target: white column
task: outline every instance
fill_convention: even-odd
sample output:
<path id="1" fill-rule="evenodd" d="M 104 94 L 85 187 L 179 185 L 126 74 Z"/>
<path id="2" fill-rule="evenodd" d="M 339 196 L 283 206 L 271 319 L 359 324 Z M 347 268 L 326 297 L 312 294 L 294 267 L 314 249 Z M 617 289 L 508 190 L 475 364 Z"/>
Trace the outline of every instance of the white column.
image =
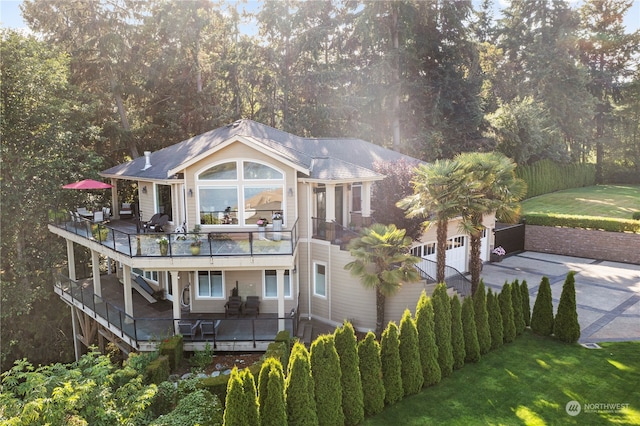
<path id="1" fill-rule="evenodd" d="M 325 222 L 331 222 L 335 220 L 335 212 L 336 208 L 335 195 L 335 184 L 326 184 L 326 213 Z"/>
<path id="2" fill-rule="evenodd" d="M 74 243 L 70 240 L 66 240 L 67 253 L 68 261 L 68 275 L 69 279 L 75 281 L 76 279 L 75 256 L 74 251 Z"/>
<path id="3" fill-rule="evenodd" d="M 372 190 L 371 192 L 372 187 L 371 182 L 364 181 L 366 182 L 362 182 L 362 199 L 361 201 L 362 217 L 371 217 L 371 200 Z"/>
<path id="4" fill-rule="evenodd" d="M 101 289 L 101 283 L 99 258 L 99 254 L 97 251 L 91 250 L 92 271 L 94 294 L 102 298 Z"/>
<path id="5" fill-rule="evenodd" d="M 133 311 L 132 288 L 131 272 L 131 268 L 128 264 L 123 264 L 123 271 L 124 293 L 124 301 L 125 313 L 133 317 L 134 316 Z"/>
<path id="6" fill-rule="evenodd" d="M 181 318 L 181 314 L 180 301 L 181 297 L 179 281 L 179 271 L 170 271 L 171 277 L 172 290 L 173 300 L 173 318 L 177 319 Z M 174 324 L 175 333 L 179 335 L 178 323 L 177 320 Z"/>
<path id="7" fill-rule="evenodd" d="M 284 286 L 284 269 L 276 269 L 277 284 L 278 304 L 278 317 L 280 318 L 278 324 L 278 330 L 280 331 L 285 329 L 285 319 L 284 321 L 285 313 Z M 291 282 L 291 276 L 290 279 Z"/>

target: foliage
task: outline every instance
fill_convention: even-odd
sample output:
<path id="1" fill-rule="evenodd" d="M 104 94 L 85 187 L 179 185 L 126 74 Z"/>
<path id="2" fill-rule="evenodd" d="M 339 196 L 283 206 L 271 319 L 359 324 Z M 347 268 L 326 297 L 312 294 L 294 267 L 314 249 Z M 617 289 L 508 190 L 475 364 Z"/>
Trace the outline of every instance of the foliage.
<path id="1" fill-rule="evenodd" d="M 335 347 L 334 340 L 332 335 L 321 335 L 312 342 L 310 352 L 310 357 L 311 373 L 314 385 L 314 392 L 316 404 L 316 409 L 319 425 L 335 425 L 344 423 L 344 415 L 342 409 L 342 394 L 340 361 Z"/>
<path id="2" fill-rule="evenodd" d="M 167 355 L 163 355 L 150 362 L 146 370 L 144 375 L 144 379 L 145 383 L 152 383 L 159 384 L 168 379 L 171 370 L 170 369 L 169 359 Z"/>
<path id="3" fill-rule="evenodd" d="M 554 325 L 554 320 L 551 289 L 548 277 L 543 276 L 541 281 L 533 308 L 531 318 L 531 329 L 537 334 L 545 336 L 549 336 L 553 333 Z"/>
<path id="4" fill-rule="evenodd" d="M 454 360 L 453 367 L 455 369 L 459 369 L 464 366 L 466 353 L 463 327 L 462 320 L 461 305 L 457 294 L 455 294 L 450 298 L 451 312 L 451 335 L 453 359 Z"/>
<path id="5" fill-rule="evenodd" d="M 346 425 L 355 425 L 361 422 L 364 417 L 364 412 L 363 391 L 359 367 L 359 360 L 357 350 L 357 341 L 354 328 L 350 322 L 345 321 L 341 327 L 337 327 L 334 333 L 335 346 L 339 357 L 341 373 L 342 401 L 342 408 Z"/>
<path id="6" fill-rule="evenodd" d="M 640 224 L 637 220 L 627 219 L 610 218 L 559 214 L 540 214 L 530 213 L 525 216 L 526 224 L 542 226 L 577 228 L 590 229 L 594 229 L 612 232 L 627 232 L 640 233 Z"/>
<path id="7" fill-rule="evenodd" d="M 311 369 L 308 351 L 302 343 L 296 341 L 292 349 L 289 361 L 285 384 L 285 392 L 287 415 L 287 420 L 290 425 L 317 425 L 318 421 L 316 410 L 314 383 L 311 374 Z"/>
<path id="8" fill-rule="evenodd" d="M 516 339 L 516 330 L 514 313 L 512 299 L 512 288 L 509 283 L 505 282 L 500 293 L 499 292 L 498 300 L 500 308 L 500 312 L 502 317 L 503 329 L 504 334 L 503 339 L 505 343 L 509 343 Z"/>
<path id="9" fill-rule="evenodd" d="M 206 425 L 220 425 L 223 421 L 223 409 L 220 402 L 216 396 L 211 395 L 208 391 L 200 389 L 190 393 L 180 400 L 174 410 L 167 414 L 162 415 L 150 423 L 150 426 L 177 426 Z"/>
<path id="10" fill-rule="evenodd" d="M 384 409 L 385 393 L 380 352 L 381 348 L 373 332 L 368 332 L 365 337 L 359 342 L 357 346 L 362 387 L 364 391 L 363 395 L 364 409 L 365 415 L 370 416 L 379 413 Z"/>
<path id="11" fill-rule="evenodd" d="M 223 419 L 224 425 L 258 425 L 259 423 L 256 390 L 252 374 L 246 369 L 240 371 L 234 365 L 228 382 L 225 407 Z"/>
<path id="12" fill-rule="evenodd" d="M 400 356 L 401 374 L 402 383 L 405 397 L 419 392 L 423 386 L 424 380 L 422 373 L 420 354 L 419 350 L 418 333 L 415 322 L 409 310 L 405 309 L 404 313 L 401 319 L 400 325 L 399 352 Z"/>
<path id="13" fill-rule="evenodd" d="M 418 301 L 416 309 L 416 326 L 418 333 L 418 341 L 422 372 L 424 386 L 430 386 L 438 383 L 441 379 L 441 373 L 438 361 L 438 349 L 436 344 L 435 335 L 434 313 L 432 301 L 423 290 Z"/>
<path id="14" fill-rule="evenodd" d="M 564 189 L 590 186 L 595 184 L 595 165 L 587 163 L 558 163 L 548 159 L 544 159 L 530 164 L 519 164 L 515 171 L 517 176 L 525 181 L 527 186 L 526 198 L 530 198 L 540 195 Z"/>
<path id="15" fill-rule="evenodd" d="M 502 346 L 504 339 L 504 327 L 498 299 L 498 295 L 492 292 L 491 288 L 488 288 L 487 293 L 487 304 L 489 328 L 491 335 L 491 349 L 496 349 Z"/>
<path id="16" fill-rule="evenodd" d="M 447 377 L 452 373 L 454 361 L 453 354 L 451 329 L 452 325 L 451 307 L 445 284 L 438 284 L 433 292 L 432 299 L 434 311 L 434 323 L 435 339 L 438 350 L 438 363 L 440 367 L 442 377 Z"/>
<path id="17" fill-rule="evenodd" d="M 260 372 L 258 384 L 258 401 L 260 424 L 266 426 L 279 426 L 287 423 L 286 412 L 286 407 L 284 397 L 284 376 L 282 364 L 276 358 L 268 358 L 263 364 Z"/>
<path id="18" fill-rule="evenodd" d="M 151 407 L 156 418 L 169 413 L 175 409 L 177 402 L 177 388 L 175 382 L 168 381 L 164 381 L 157 386 L 157 391 L 152 404 Z"/>
<path id="19" fill-rule="evenodd" d="M 514 314 L 514 323 L 516 331 L 516 335 L 521 335 L 524 330 L 526 326 L 524 315 L 522 308 L 522 302 L 520 285 L 518 278 L 511 283 L 511 290 L 512 302 Z"/>
<path id="20" fill-rule="evenodd" d="M 193 354 L 191 358 L 189 358 L 189 363 L 192 368 L 192 372 L 197 373 L 203 372 L 207 366 L 211 364 L 213 360 L 214 355 L 214 351 L 209 342 L 207 342 L 204 350 L 194 350 Z"/>
<path id="21" fill-rule="evenodd" d="M 183 355 L 183 335 L 176 335 L 162 341 L 159 346 L 159 351 L 160 355 L 165 355 L 169 357 L 169 362 L 171 371 L 175 371 L 178 365 L 181 363 Z"/>
<path id="22" fill-rule="evenodd" d="M 390 321 L 382 334 L 380 355 L 382 370 L 382 378 L 385 390 L 385 404 L 391 405 L 402 399 L 404 395 L 404 390 L 402 380 L 401 360 L 399 350 L 399 331 L 397 325 L 392 321 Z"/>
<path id="23" fill-rule="evenodd" d="M 491 349 L 491 333 L 489 323 L 487 304 L 487 297 L 484 283 L 482 279 L 481 279 L 478 287 L 473 297 L 474 317 L 476 325 L 479 348 L 480 354 L 485 354 Z"/>
<path id="24" fill-rule="evenodd" d="M 476 325 L 473 300 L 469 297 L 465 297 L 462 304 L 462 322 L 464 338 L 465 352 L 465 362 L 477 362 L 480 358 L 480 349 L 478 341 L 477 325 Z"/>
<path id="25" fill-rule="evenodd" d="M 524 320 L 527 327 L 531 325 L 531 311 L 529 291 L 528 286 L 526 280 L 523 280 L 520 285 L 521 298 L 522 302 L 522 308 Z"/>
<path id="26" fill-rule="evenodd" d="M 580 336 L 580 325 L 578 321 L 578 317 L 576 305 L 575 284 L 575 271 L 570 271 L 567 275 L 564 282 L 563 287 L 558 306 L 557 313 L 554 320 L 554 335 L 561 340 L 568 343 L 573 343 L 577 342 Z"/>

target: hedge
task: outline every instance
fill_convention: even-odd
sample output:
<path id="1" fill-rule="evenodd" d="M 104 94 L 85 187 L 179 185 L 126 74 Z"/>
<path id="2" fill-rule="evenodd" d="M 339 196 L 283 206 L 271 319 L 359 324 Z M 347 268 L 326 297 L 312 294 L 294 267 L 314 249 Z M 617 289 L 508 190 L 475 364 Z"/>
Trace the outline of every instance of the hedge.
<path id="1" fill-rule="evenodd" d="M 548 159 L 544 159 L 528 165 L 519 165 L 515 171 L 517 177 L 523 179 L 527 184 L 527 198 L 560 190 L 595 185 L 595 164 L 577 163 L 563 164 L 554 162 Z"/>
<path id="2" fill-rule="evenodd" d="M 555 227 L 553 226 L 572 228 L 593 229 L 614 232 L 621 232 L 640 233 L 640 221 L 629 219 L 607 218 L 575 215 L 557 214 L 536 214 L 532 213 L 525 216 L 526 225 L 533 225 Z"/>

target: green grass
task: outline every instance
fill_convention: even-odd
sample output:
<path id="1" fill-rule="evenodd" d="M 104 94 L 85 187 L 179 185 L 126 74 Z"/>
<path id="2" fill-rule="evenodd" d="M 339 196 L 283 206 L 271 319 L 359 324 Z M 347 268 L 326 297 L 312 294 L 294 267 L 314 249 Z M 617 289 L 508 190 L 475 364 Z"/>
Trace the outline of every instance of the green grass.
<path id="1" fill-rule="evenodd" d="M 366 420 L 364 425 L 386 425 L 393 424 L 412 425 L 435 424 L 460 425 L 557 425 L 640 424 L 640 342 L 602 343 L 603 350 L 586 349 L 578 345 L 569 345 L 550 338 L 542 338 L 527 331 L 514 342 L 483 356 L 478 364 L 467 364 L 440 383 L 385 409 L 380 415 Z M 625 404 L 629 406 L 614 413 L 585 412 L 585 404 L 616 404 Z M 573 400 L 580 402 L 583 411 L 574 417 L 568 415 L 565 409 L 567 403 Z"/>
<path id="2" fill-rule="evenodd" d="M 523 201 L 522 205 L 523 215 L 530 213 L 540 213 L 545 214 L 550 213 L 626 219 L 631 219 L 633 212 L 640 211 L 640 186 L 628 185 L 601 185 L 588 187 L 570 189 L 542 195 Z"/>

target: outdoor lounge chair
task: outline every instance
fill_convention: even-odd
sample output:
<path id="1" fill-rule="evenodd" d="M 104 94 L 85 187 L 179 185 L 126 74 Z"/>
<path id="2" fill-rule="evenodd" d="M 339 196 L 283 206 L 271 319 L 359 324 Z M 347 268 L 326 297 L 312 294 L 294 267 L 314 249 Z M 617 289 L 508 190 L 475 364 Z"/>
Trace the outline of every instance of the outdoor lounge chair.
<path id="1" fill-rule="evenodd" d="M 233 315 L 239 316 L 242 312 L 242 302 L 237 300 L 229 300 L 225 305 L 225 317 L 227 317 Z"/>
<path id="2" fill-rule="evenodd" d="M 133 210 L 131 206 L 131 203 L 122 203 L 121 207 L 119 211 L 119 215 L 122 217 L 123 216 L 131 217 L 133 214 Z"/>
<path id="3" fill-rule="evenodd" d="M 252 315 L 257 316 L 259 313 L 259 309 L 260 301 L 258 296 L 247 296 L 246 301 L 244 305 L 243 312 L 246 315 Z"/>
<path id="4" fill-rule="evenodd" d="M 160 213 L 156 213 L 147 221 L 142 223 L 142 228 L 145 233 L 150 227 L 150 226 L 155 225 L 157 224 L 161 216 L 161 214 Z"/>
<path id="5" fill-rule="evenodd" d="M 168 215 L 164 215 L 159 218 L 157 222 L 148 226 L 148 230 L 154 232 L 164 232 L 164 228 L 169 222 L 169 217 Z"/>
<path id="6" fill-rule="evenodd" d="M 216 335 L 216 330 L 220 324 L 220 320 L 215 321 L 213 320 L 202 320 L 200 323 L 200 327 L 202 338 L 205 339 L 210 335 L 213 339 Z"/>
<path id="7" fill-rule="evenodd" d="M 102 211 L 95 211 L 93 217 L 93 222 L 95 223 L 99 223 L 104 222 L 105 218 L 104 217 L 104 212 Z"/>
<path id="8" fill-rule="evenodd" d="M 192 339 L 195 337 L 199 324 L 198 322 L 194 323 L 188 320 L 180 320 L 178 324 L 179 334 L 181 334 L 184 338 L 188 338 Z"/>

